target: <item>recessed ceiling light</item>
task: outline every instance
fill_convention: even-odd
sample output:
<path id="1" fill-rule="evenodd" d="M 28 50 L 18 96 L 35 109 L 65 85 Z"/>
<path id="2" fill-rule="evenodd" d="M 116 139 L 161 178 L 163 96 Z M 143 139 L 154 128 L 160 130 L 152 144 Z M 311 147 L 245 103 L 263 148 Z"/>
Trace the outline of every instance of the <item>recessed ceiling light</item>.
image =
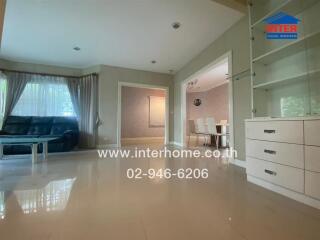
<path id="1" fill-rule="evenodd" d="M 174 22 L 172 25 L 173 29 L 175 29 L 175 30 L 180 28 L 181 27 L 181 23 L 177 22 Z"/>
<path id="2" fill-rule="evenodd" d="M 151 62 L 152 64 L 156 64 L 157 63 L 156 60 L 152 60 Z"/>
<path id="3" fill-rule="evenodd" d="M 78 51 L 82 50 L 81 49 L 81 48 L 77 46 L 73 48 L 73 50 Z"/>

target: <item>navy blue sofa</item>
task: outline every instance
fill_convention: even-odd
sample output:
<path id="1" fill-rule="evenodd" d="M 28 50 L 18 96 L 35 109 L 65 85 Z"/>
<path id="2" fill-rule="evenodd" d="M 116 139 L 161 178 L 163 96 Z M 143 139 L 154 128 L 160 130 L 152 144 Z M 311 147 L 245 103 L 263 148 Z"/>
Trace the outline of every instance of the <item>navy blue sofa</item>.
<path id="1" fill-rule="evenodd" d="M 41 136 L 52 136 L 57 137 L 57 139 L 49 142 L 48 145 L 48 152 L 64 152 L 69 151 L 73 149 L 77 146 L 79 137 L 79 129 L 77 119 L 72 117 L 39 117 L 9 116 L 3 125 L 0 136 L 13 135 L 18 138 L 26 135 Z M 30 146 L 18 145 L 14 146 L 6 145 L 4 148 L 4 154 L 10 155 L 15 154 L 28 154 L 32 152 Z M 42 152 L 42 146 L 41 143 L 38 147 L 38 152 Z"/>

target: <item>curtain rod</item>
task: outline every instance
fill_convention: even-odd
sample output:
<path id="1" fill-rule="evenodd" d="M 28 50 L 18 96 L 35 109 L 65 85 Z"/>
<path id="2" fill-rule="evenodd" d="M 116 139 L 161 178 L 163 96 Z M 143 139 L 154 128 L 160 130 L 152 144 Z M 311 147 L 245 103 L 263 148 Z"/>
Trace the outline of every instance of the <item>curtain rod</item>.
<path id="1" fill-rule="evenodd" d="M 0 71 L 14 72 L 18 73 L 35 74 L 33 75 L 50 76 L 58 77 L 71 78 L 77 78 L 84 77 L 92 75 L 98 75 L 98 73 L 94 73 L 96 72 L 90 74 L 82 75 L 78 76 L 68 75 L 52 74 L 48 73 L 30 72 L 26 71 L 12 70 L 8 69 L 0 68 Z"/>

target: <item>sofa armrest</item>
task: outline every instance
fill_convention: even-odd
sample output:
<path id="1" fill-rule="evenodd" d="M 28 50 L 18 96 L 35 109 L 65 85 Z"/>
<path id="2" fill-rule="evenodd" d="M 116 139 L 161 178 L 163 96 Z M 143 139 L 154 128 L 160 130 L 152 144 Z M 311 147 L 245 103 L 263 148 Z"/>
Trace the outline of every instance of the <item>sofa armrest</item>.
<path id="1" fill-rule="evenodd" d="M 79 133 L 72 130 L 68 130 L 64 132 L 63 135 L 63 136 L 68 137 L 78 137 Z"/>
<path id="2" fill-rule="evenodd" d="M 75 131 L 71 130 L 67 130 L 69 131 L 65 131 L 63 135 L 63 138 L 67 141 L 68 145 L 72 148 L 78 144 L 79 137 L 79 133 Z"/>

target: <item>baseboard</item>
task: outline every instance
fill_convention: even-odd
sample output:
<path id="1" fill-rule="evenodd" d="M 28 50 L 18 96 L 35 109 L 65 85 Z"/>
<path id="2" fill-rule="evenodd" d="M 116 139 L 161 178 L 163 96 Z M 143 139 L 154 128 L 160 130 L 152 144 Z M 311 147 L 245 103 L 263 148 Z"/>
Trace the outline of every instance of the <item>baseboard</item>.
<path id="1" fill-rule="evenodd" d="M 183 144 L 179 142 L 172 141 L 168 143 L 171 145 L 178 146 L 179 147 L 183 147 Z"/>
<path id="2" fill-rule="evenodd" d="M 300 193 L 298 193 L 282 187 L 263 180 L 250 175 L 247 175 L 247 181 L 265 188 L 287 197 L 315 208 L 320 209 L 320 201 Z"/>
<path id="3" fill-rule="evenodd" d="M 103 145 L 97 145 L 96 148 L 99 149 L 112 148 L 116 148 L 119 146 L 116 144 L 107 144 Z"/>
<path id="4" fill-rule="evenodd" d="M 196 144 L 198 140 L 199 144 L 205 143 L 206 139 L 209 139 L 207 138 L 209 137 L 205 136 L 200 135 L 202 136 L 196 136 L 192 135 L 191 137 L 190 135 L 190 143 L 188 144 Z M 189 136 L 186 136 L 186 140 L 188 141 Z"/>
<path id="5" fill-rule="evenodd" d="M 228 161 L 232 164 L 242 168 L 246 169 L 246 161 L 241 160 L 237 159 L 231 159 Z"/>
<path id="6" fill-rule="evenodd" d="M 140 144 L 157 143 L 164 143 L 164 137 L 138 137 L 136 138 L 122 138 L 121 141 L 122 145 L 131 144 Z"/>
<path id="7" fill-rule="evenodd" d="M 59 156 L 67 156 L 80 154 L 89 153 L 93 153 L 97 151 L 96 149 L 87 149 L 83 150 L 79 150 L 64 152 L 54 152 L 48 153 L 49 158 L 50 157 Z M 2 159 L 0 159 L 0 163 L 3 160 L 16 160 L 27 159 L 31 159 L 31 153 L 29 154 L 9 155 L 4 155 Z M 41 158 L 42 158 L 42 153 L 38 153 L 38 157 Z"/>

